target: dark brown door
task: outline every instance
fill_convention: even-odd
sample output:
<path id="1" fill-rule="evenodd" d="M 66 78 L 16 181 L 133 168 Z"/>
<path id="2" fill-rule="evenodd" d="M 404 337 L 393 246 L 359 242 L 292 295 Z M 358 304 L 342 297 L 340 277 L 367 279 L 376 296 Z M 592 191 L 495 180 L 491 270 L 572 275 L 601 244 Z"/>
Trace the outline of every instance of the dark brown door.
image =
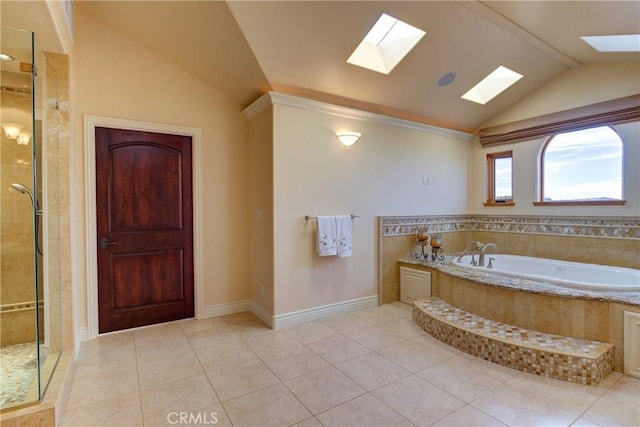
<path id="1" fill-rule="evenodd" d="M 191 138 L 184 136 L 96 127 L 95 131 L 96 149 L 96 182 L 99 331 L 101 333 L 191 317 L 194 313 Z"/>

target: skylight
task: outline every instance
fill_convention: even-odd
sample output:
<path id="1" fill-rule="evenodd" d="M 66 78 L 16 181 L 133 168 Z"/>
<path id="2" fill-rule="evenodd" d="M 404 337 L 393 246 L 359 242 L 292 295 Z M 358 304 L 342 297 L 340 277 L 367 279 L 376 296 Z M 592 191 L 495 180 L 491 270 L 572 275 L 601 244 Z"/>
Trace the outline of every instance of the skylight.
<path id="1" fill-rule="evenodd" d="M 640 52 L 640 34 L 634 34 L 630 35 L 618 35 L 596 36 L 583 36 L 580 38 L 591 46 L 591 47 L 600 52 Z"/>
<path id="2" fill-rule="evenodd" d="M 500 66 L 463 95 L 462 94 L 461 98 L 484 105 L 522 78 L 522 75 L 503 66 Z"/>
<path id="3" fill-rule="evenodd" d="M 382 14 L 376 23 L 348 59 L 347 63 L 361 67 L 384 74 L 389 74 L 396 66 L 413 48 L 422 38 L 426 32 L 401 21 L 386 14 Z"/>

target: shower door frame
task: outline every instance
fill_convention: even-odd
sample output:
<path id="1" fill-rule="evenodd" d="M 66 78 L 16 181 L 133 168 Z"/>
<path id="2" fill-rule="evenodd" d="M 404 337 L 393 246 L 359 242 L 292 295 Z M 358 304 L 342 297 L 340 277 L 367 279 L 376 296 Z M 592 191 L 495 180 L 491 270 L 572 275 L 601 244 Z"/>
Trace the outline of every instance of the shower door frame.
<path id="1" fill-rule="evenodd" d="M 98 303 L 98 282 L 96 249 L 98 245 L 96 225 L 97 216 L 96 211 L 96 177 L 95 154 L 95 127 L 104 127 L 147 132 L 153 132 L 188 136 L 192 137 L 193 209 L 193 253 L 194 275 L 194 309 L 196 318 L 201 318 L 204 310 L 203 303 L 204 282 L 203 273 L 203 227 L 202 190 L 203 186 L 202 149 L 202 132 L 200 128 L 185 127 L 151 122 L 145 122 L 91 115 L 84 115 L 85 165 L 86 256 L 87 312 L 87 329 L 86 334 L 81 333 L 76 335 L 79 341 L 95 339 L 99 334 Z M 76 342 L 76 352 L 80 346 Z"/>

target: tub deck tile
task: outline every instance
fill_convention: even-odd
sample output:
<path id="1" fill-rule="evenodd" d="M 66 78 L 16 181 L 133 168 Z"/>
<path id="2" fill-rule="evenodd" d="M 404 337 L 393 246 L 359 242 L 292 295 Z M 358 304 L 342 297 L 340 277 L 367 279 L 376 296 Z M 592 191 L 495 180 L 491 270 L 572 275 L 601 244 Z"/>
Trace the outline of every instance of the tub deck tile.
<path id="1" fill-rule="evenodd" d="M 486 319 L 452 306 L 435 297 L 416 301 L 413 306 L 413 320 L 427 332 L 436 338 L 460 350 L 489 361 L 523 371 L 576 383 L 595 385 L 612 372 L 614 365 L 614 348 L 612 344 L 555 335 L 526 329 Z"/>

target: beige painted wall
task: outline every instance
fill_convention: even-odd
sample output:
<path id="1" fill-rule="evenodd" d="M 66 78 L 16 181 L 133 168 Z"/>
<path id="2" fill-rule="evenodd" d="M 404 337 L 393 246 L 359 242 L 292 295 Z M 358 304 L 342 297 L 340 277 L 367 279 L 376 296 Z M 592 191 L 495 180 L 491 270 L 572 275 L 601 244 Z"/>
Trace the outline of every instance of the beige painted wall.
<path id="1" fill-rule="evenodd" d="M 640 215 L 640 122 L 613 126 L 620 135 L 624 145 L 623 184 L 624 196 L 627 201 L 626 206 L 548 206 L 534 207 L 532 203 L 537 198 L 538 156 L 545 138 L 521 142 L 483 147 L 475 137 L 473 142 L 471 155 L 472 171 L 469 175 L 469 197 L 471 213 L 503 215 L 541 215 L 634 216 Z M 541 115 L 640 93 L 640 64 L 596 64 L 582 66 L 565 72 L 482 127 L 486 127 Z M 513 150 L 513 171 L 514 207 L 483 207 L 487 194 L 486 157 L 487 153 Z"/>
<path id="2" fill-rule="evenodd" d="M 250 269 L 250 299 L 272 315 L 274 307 L 274 237 L 273 226 L 274 220 L 273 209 L 273 109 L 269 106 L 251 119 L 249 128 L 250 142 L 249 158 L 250 230 L 249 247 L 247 252 Z"/>
<path id="3" fill-rule="evenodd" d="M 248 126 L 239 106 L 232 103 L 223 95 L 192 76 L 189 72 L 170 63 L 131 40 L 123 37 L 94 19 L 77 11 L 75 22 L 75 42 L 71 57 L 72 104 L 73 139 L 72 143 L 73 163 L 72 192 L 74 200 L 74 225 L 75 285 L 77 289 L 78 319 L 80 328 L 87 325 L 86 308 L 85 209 L 83 115 L 87 114 L 191 127 L 202 129 L 203 145 L 203 182 L 204 300 L 204 307 L 249 299 L 249 277 L 245 252 L 248 239 Z"/>
<path id="4" fill-rule="evenodd" d="M 467 214 L 466 186 L 469 157 L 469 142 L 458 139 L 366 120 L 359 120 L 295 107 L 275 104 L 274 109 L 274 261 L 275 315 L 370 296 L 377 294 L 377 216 L 398 215 Z M 353 222 L 353 257 L 318 257 L 315 253 L 316 220 L 305 221 L 304 216 L 351 214 L 360 215 Z M 361 139 L 351 147 L 343 147 L 334 135 L 337 130 L 354 130 L 362 133 Z M 423 176 L 429 175 L 432 185 L 423 185 Z"/>

